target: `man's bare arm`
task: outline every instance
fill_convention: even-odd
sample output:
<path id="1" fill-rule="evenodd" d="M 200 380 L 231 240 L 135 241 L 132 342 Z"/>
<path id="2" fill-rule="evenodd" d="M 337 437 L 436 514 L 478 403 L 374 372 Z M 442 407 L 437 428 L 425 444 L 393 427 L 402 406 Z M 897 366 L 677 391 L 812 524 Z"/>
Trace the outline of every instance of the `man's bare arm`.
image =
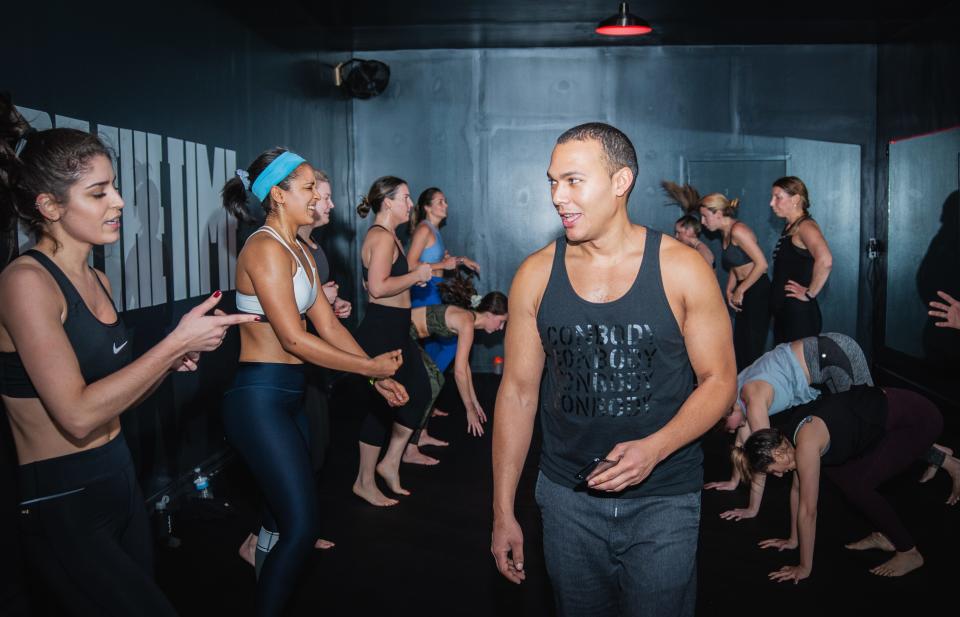
<path id="1" fill-rule="evenodd" d="M 523 564 L 523 536 L 514 514 L 515 495 L 520 476 L 529 448 L 536 416 L 540 383 L 545 358 L 537 328 L 536 315 L 549 272 L 548 262 L 541 251 L 527 259 L 518 271 L 510 291 L 511 312 L 506 331 L 504 376 L 496 400 L 493 431 L 494 525 L 491 546 L 499 571 L 510 581 L 518 583 L 524 579 Z"/>

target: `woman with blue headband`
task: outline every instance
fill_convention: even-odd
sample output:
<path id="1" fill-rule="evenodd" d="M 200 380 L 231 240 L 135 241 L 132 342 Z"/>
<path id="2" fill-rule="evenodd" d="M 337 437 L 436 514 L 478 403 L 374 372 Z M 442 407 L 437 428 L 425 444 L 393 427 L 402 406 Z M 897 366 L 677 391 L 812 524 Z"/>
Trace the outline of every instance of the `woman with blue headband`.
<path id="1" fill-rule="evenodd" d="M 319 535 L 318 524 L 319 505 L 309 453 L 309 433 L 303 409 L 304 362 L 381 379 L 374 386 L 392 406 L 407 402 L 406 390 L 390 378 L 404 361 L 399 350 L 389 350 L 371 359 L 338 321 L 328 301 L 315 302 L 320 289 L 314 260 L 295 235 L 300 226 L 312 223 L 319 196 L 313 168 L 295 153 L 279 148 L 263 152 L 249 167 L 227 182 L 222 191 L 224 208 L 241 220 L 252 220 L 246 209 L 249 188 L 266 212 L 266 224 L 252 234 L 238 256 L 236 272 L 236 303 L 239 311 L 261 316 L 260 322 L 241 328 L 240 364 L 233 383 L 223 397 L 223 417 L 226 436 L 247 463 L 267 502 L 257 550 L 258 573 L 256 615 L 282 615 L 300 574 L 300 570 Z M 313 322 L 319 337 L 307 332 L 305 318 Z"/>

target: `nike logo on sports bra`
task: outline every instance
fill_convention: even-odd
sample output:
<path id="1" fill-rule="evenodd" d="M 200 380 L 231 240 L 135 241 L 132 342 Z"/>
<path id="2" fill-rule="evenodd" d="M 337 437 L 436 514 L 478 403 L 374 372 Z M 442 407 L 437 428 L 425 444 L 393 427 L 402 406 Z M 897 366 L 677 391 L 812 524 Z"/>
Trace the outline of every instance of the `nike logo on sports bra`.
<path id="1" fill-rule="evenodd" d="M 113 345 L 113 354 L 115 355 L 119 353 L 127 344 L 130 341 L 124 341 L 123 343 L 118 346 L 115 342 Z"/>

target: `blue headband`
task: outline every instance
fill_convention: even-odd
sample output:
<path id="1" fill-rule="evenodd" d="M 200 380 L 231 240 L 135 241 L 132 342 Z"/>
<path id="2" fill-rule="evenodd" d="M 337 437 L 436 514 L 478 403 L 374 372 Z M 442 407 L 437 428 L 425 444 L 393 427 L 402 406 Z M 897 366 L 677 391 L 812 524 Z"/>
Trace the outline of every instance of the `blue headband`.
<path id="1" fill-rule="evenodd" d="M 265 199 L 271 188 L 281 182 L 290 175 L 291 172 L 306 161 L 301 157 L 293 152 L 287 151 L 282 154 L 272 161 L 258 176 L 252 185 L 251 190 L 254 194 L 261 202 Z"/>

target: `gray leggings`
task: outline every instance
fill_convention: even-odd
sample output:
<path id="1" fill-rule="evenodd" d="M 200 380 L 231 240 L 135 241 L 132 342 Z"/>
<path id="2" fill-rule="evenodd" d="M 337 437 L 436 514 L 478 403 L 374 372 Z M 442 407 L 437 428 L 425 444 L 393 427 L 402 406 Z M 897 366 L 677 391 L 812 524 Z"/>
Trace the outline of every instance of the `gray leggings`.
<path id="1" fill-rule="evenodd" d="M 822 384 L 832 393 L 844 392 L 856 385 L 873 385 L 868 364 L 862 350 L 855 340 L 843 334 L 830 332 L 802 339 L 804 358 L 809 371 L 812 384 Z"/>

